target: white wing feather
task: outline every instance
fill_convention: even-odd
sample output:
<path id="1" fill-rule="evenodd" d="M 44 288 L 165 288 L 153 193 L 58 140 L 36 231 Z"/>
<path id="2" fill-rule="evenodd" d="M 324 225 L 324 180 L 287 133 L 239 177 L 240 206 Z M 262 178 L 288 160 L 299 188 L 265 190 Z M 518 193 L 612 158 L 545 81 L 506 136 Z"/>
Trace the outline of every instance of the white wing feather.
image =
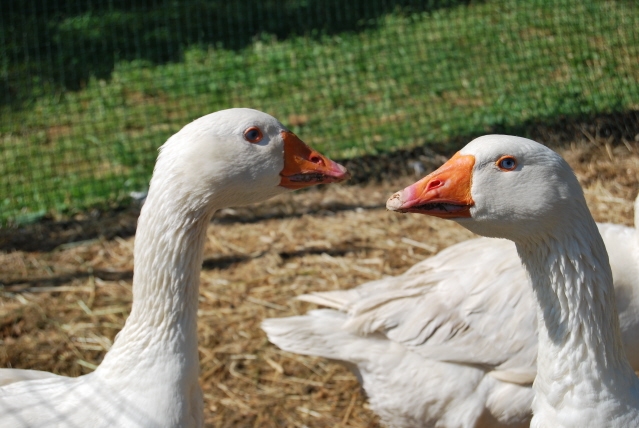
<path id="1" fill-rule="evenodd" d="M 263 328 L 272 342 L 287 351 L 339 360 L 353 369 L 363 383 L 372 408 L 390 426 L 440 426 L 444 427 L 525 426 L 529 422 L 532 397 L 531 385 L 536 373 L 537 332 L 536 309 L 528 279 L 512 242 L 488 238 L 479 238 L 456 244 L 419 263 L 401 275 L 366 283 L 356 288 L 303 295 L 299 299 L 329 307 L 335 310 L 312 311 L 305 316 L 264 320 Z M 639 368 L 639 237 L 635 229 L 602 223 L 599 227 L 609 252 L 614 276 L 624 344 L 635 369 Z"/>

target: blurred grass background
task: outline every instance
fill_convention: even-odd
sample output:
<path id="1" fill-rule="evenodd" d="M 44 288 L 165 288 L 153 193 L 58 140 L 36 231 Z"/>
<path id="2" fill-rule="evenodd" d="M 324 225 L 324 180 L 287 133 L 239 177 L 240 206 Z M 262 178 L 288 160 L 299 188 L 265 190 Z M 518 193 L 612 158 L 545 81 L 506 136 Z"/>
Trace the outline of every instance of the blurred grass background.
<path id="1" fill-rule="evenodd" d="M 553 123 L 562 118 L 626 112 L 639 109 L 639 4 L 625 0 L 516 0 L 454 1 L 360 0 L 214 1 L 122 0 L 79 2 L 68 0 L 5 0 L 0 18 L 0 223 L 6 226 L 32 222 L 49 213 L 74 213 L 95 206 L 115 207 L 127 203 L 129 191 L 145 190 L 160 144 L 192 119 L 219 109 L 242 106 L 260 109 L 275 115 L 305 141 L 334 158 L 348 158 L 431 144 L 444 145 L 456 137 L 478 135 L 494 130 L 515 132 L 527 123 Z"/>

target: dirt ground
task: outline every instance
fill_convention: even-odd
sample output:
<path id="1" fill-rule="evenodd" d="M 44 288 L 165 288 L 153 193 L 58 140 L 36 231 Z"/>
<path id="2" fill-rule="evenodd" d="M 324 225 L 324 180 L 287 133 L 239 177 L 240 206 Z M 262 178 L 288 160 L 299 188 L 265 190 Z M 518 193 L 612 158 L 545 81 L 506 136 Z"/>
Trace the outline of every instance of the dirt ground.
<path id="1" fill-rule="evenodd" d="M 320 427 L 375 427 L 379 425 L 353 375 L 341 366 L 322 359 L 288 354 L 269 344 L 259 325 L 263 318 L 302 314 L 312 306 L 293 298 L 301 293 L 350 287 L 388 275 L 397 275 L 418 261 L 472 235 L 452 222 L 415 215 L 402 215 L 386 212 L 383 205 L 391 193 L 413 182 L 416 177 L 405 176 L 384 184 L 331 186 L 296 194 L 286 195 L 249 211 L 227 210 L 217 215 L 209 229 L 201 278 L 199 320 L 200 379 L 205 395 L 205 414 L 207 427 L 267 427 L 271 426 Z M 0 255 L 0 366 L 46 370 L 73 377 L 92 371 L 101 360 L 124 323 L 131 305 L 132 252 L 134 238 L 100 238 L 60 245 L 49 251 L 6 251 Z M 574 168 L 585 189 L 589 205 L 597 220 L 632 225 L 634 199 L 639 189 L 639 143 L 613 145 L 586 139 L 559 150 Z M 271 219 L 255 212 L 278 212 Z"/>

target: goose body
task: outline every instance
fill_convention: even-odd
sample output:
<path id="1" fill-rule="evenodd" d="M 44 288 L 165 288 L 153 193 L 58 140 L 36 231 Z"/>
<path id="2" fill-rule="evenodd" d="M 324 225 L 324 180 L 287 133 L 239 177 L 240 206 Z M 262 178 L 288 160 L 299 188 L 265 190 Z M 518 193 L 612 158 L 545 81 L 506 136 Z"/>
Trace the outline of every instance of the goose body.
<path id="1" fill-rule="evenodd" d="M 371 408 L 390 426 L 419 427 L 435 426 L 458 427 L 528 426 L 531 417 L 532 383 L 536 374 L 537 334 L 536 306 L 529 281 L 513 242 L 501 239 L 482 237 L 460 242 L 417 264 L 403 274 L 366 283 L 354 289 L 322 292 L 299 296 L 299 299 L 334 309 L 313 311 L 303 316 L 264 320 L 263 327 L 272 342 L 286 351 L 323 357 L 343 362 L 356 371 L 368 397 Z M 635 228 L 611 224 L 597 224 L 610 253 L 624 345 L 633 367 L 639 371 L 639 234 Z M 387 355 L 395 355 L 402 365 Z"/>
<path id="2" fill-rule="evenodd" d="M 187 125 L 164 144 L 160 150 L 146 202 L 141 211 L 136 237 L 134 256 L 133 303 L 130 315 L 111 348 L 96 371 L 74 379 L 40 371 L 0 369 L 0 427 L 12 428 L 29 427 L 198 427 L 203 425 L 203 397 L 198 381 L 197 314 L 199 278 L 204 241 L 211 216 L 217 209 L 259 202 L 286 191 L 316 184 L 340 181 L 348 176 L 345 169 L 312 150 L 271 116 L 254 109 L 230 109 L 207 115 Z"/>
<path id="3" fill-rule="evenodd" d="M 604 242 L 588 209 L 580 186 L 570 167 L 558 154 L 536 142 L 518 137 L 493 135 L 482 137 L 472 141 L 439 169 L 423 179 L 392 196 L 386 204 L 393 211 L 418 213 L 451 219 L 470 230 L 484 236 L 509 239 L 514 242 L 519 256 L 529 277 L 537 311 L 538 335 L 537 373 L 533 385 L 534 394 L 531 427 L 639 427 L 639 382 L 624 352 L 619 319 L 616 308 L 612 274 Z"/>

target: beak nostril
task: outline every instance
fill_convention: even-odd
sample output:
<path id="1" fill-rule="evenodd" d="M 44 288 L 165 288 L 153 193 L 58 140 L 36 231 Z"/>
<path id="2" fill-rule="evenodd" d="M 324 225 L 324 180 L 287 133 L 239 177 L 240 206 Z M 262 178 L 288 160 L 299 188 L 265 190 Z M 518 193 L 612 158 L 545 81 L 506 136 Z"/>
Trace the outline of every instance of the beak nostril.
<path id="1" fill-rule="evenodd" d="M 442 186 L 444 183 L 444 182 L 438 179 L 435 179 L 428 183 L 426 190 L 427 191 L 429 191 L 437 188 Z"/>
<path id="2" fill-rule="evenodd" d="M 309 158 L 309 161 L 316 164 L 320 165 L 324 165 L 324 161 L 323 160 L 320 156 L 316 154 L 312 154 Z"/>

